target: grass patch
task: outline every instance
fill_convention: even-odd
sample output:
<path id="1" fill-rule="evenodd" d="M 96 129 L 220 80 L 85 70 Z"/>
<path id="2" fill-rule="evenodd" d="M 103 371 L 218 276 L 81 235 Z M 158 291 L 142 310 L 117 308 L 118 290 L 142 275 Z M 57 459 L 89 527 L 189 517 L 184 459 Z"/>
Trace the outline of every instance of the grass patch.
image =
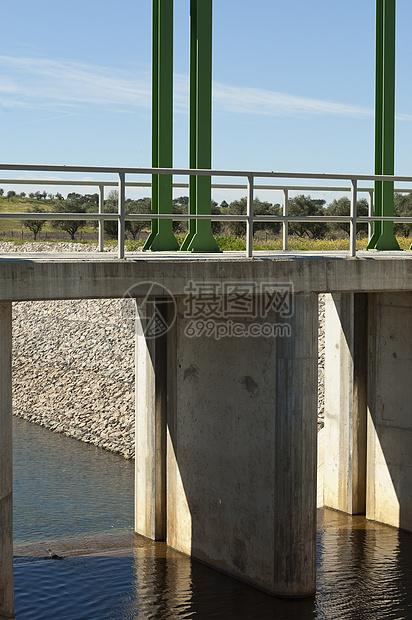
<path id="1" fill-rule="evenodd" d="M 349 250 L 349 239 L 335 239 L 331 238 L 327 239 L 312 239 L 305 237 L 290 236 L 288 240 L 288 249 L 292 251 L 309 251 L 313 252 L 320 251 L 332 251 Z M 255 240 L 253 246 L 255 250 L 265 250 L 280 251 L 283 247 L 283 239 L 279 237 L 274 239 L 266 241 Z M 364 240 L 359 241 L 359 250 L 363 241 Z M 365 248 L 367 243 L 365 239 Z"/>
<path id="2" fill-rule="evenodd" d="M 0 237 L 0 242 L 10 242 L 17 246 L 20 246 L 28 240 L 17 239 L 19 238 L 14 238 Z"/>
<path id="3" fill-rule="evenodd" d="M 126 251 L 131 252 L 139 250 L 137 249 L 143 246 L 145 242 L 145 240 L 126 240 L 125 245 Z"/>
<path id="4" fill-rule="evenodd" d="M 246 248 L 246 243 L 244 239 L 236 237 L 222 236 L 217 236 L 216 239 L 220 250 L 225 251 L 244 251 Z"/>

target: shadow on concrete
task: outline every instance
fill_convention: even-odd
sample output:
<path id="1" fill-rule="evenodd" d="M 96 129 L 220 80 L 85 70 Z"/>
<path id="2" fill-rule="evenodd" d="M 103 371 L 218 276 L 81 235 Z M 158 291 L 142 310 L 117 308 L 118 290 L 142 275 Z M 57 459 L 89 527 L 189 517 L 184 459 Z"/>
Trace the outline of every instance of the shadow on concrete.
<path id="1" fill-rule="evenodd" d="M 370 295 L 369 330 L 369 347 L 370 369 L 368 379 L 369 426 L 368 431 L 368 470 L 367 517 L 412 532 L 412 336 L 411 331 L 412 319 L 412 292 L 394 293 L 379 293 Z"/>

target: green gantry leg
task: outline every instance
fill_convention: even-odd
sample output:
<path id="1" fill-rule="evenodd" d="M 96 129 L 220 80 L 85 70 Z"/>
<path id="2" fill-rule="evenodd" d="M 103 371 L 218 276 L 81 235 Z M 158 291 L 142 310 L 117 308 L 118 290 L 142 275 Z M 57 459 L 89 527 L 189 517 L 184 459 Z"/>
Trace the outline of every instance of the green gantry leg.
<path id="1" fill-rule="evenodd" d="M 212 0 L 191 0 L 190 5 L 190 122 L 189 167 L 196 169 L 211 169 L 212 115 Z M 181 251 L 202 252 L 220 252 L 219 247 L 211 232 L 211 220 L 191 220 L 189 224 L 189 231 L 181 247 Z M 189 214 L 211 215 L 211 178 L 206 176 L 191 176 L 189 180 Z"/>
<path id="2" fill-rule="evenodd" d="M 196 153 L 197 135 L 196 128 L 197 124 L 196 120 L 197 80 L 197 0 L 191 0 L 190 5 L 190 68 L 189 91 L 189 104 L 190 108 L 189 121 L 189 168 L 196 169 L 197 158 Z M 189 176 L 189 214 L 196 215 L 196 194 L 197 180 L 195 176 Z M 185 238 L 181 247 L 181 251 L 187 251 L 189 245 L 196 233 L 196 220 L 190 220 L 188 233 Z"/>
<path id="3" fill-rule="evenodd" d="M 172 168 L 173 162 L 173 0 L 153 0 L 153 47 L 152 70 L 152 167 Z M 172 220 L 152 220 L 151 233 L 144 246 L 143 250 L 160 251 L 179 250 L 179 245 L 173 233 L 173 225 Z M 172 212 L 172 175 L 152 175 L 152 213 L 167 214 Z"/>
<path id="4" fill-rule="evenodd" d="M 383 56 L 383 0 L 377 0 L 376 7 L 376 37 L 375 44 L 376 48 L 375 59 L 375 153 L 375 174 L 382 174 L 382 133 L 383 85 L 382 78 Z M 382 204 L 382 181 L 374 181 L 374 214 L 380 216 Z M 374 249 L 381 233 L 381 222 L 378 221 L 373 223 L 373 233 L 368 244 L 367 249 Z"/>
<path id="5" fill-rule="evenodd" d="M 377 0 L 376 7 L 376 76 L 375 99 L 375 174 L 394 175 L 395 101 L 395 18 L 396 0 Z M 374 231 L 366 249 L 387 250 L 400 250 L 399 245 L 394 234 L 394 222 L 374 222 Z M 394 216 L 394 184 L 390 181 L 375 181 L 374 213 L 379 216 Z"/>

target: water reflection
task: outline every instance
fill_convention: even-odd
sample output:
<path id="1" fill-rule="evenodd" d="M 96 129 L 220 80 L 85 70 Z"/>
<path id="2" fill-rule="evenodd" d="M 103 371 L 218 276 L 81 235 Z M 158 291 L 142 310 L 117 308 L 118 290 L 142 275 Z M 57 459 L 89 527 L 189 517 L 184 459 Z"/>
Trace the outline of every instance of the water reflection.
<path id="1" fill-rule="evenodd" d="M 123 603 L 114 618 L 125 619 L 139 618 L 158 619 L 191 618 L 196 617 L 203 618 L 240 619 L 263 618 L 302 619 L 313 618 L 313 599 L 298 602 L 279 600 L 252 587 L 179 554 L 163 544 L 145 541 L 134 550 L 135 597 Z"/>
<path id="2" fill-rule="evenodd" d="M 66 537 L 133 529 L 134 497 L 134 463 L 118 455 L 112 454 L 98 447 L 75 440 L 14 417 L 13 422 L 13 526 L 15 543 Z"/>
<path id="3" fill-rule="evenodd" d="M 273 618 L 296 620 L 322 619 L 327 620 L 396 620 L 412 618 L 412 535 L 368 521 L 362 517 L 351 517 L 329 510 L 319 511 L 317 586 L 317 596 L 305 600 L 291 601 L 277 599 L 181 555 L 161 544 L 137 539 L 134 551 L 134 596 L 123 603 L 115 617 L 120 619 L 143 618 L 235 618 L 241 620 Z"/>
<path id="4" fill-rule="evenodd" d="M 328 620 L 344 618 L 348 620 L 403 619 L 412 618 L 412 535 L 387 526 L 368 521 L 363 517 L 352 517 L 325 509 L 319 531 L 318 570 L 316 605 L 317 618 L 324 618 Z"/>
<path id="5" fill-rule="evenodd" d="M 102 537 L 93 543 L 98 549 L 85 548 L 75 539 L 53 543 L 53 550 L 65 557 L 61 562 L 35 556 L 27 546 L 25 554 L 15 560 L 16 607 L 18 620 L 46 619 L 73 620 L 110 620 L 198 618 L 226 620 L 230 619 L 329 620 L 405 620 L 412 617 L 412 536 L 394 529 L 325 510 L 320 520 L 318 535 L 318 580 L 316 597 L 295 601 L 280 600 L 196 562 L 161 543 L 156 543 L 129 533 L 129 549 L 113 550 L 108 542 L 112 537 Z"/>
<path id="6" fill-rule="evenodd" d="M 196 562 L 166 546 L 129 533 L 126 537 L 100 536 L 87 539 L 65 538 L 112 530 L 117 525 L 132 529 L 133 497 L 133 463 L 98 449 L 16 420 L 15 449 L 15 531 L 17 540 L 62 539 L 53 542 L 53 551 L 65 557 L 62 561 L 51 560 L 45 551 L 46 544 L 16 549 L 15 569 L 16 611 L 18 620 L 82 620 L 135 620 L 190 618 L 232 620 L 268 619 L 291 620 L 412 620 L 412 535 L 368 521 L 362 517 L 352 517 L 329 510 L 319 511 L 317 550 L 317 593 L 315 597 L 296 601 L 280 600 Z"/>

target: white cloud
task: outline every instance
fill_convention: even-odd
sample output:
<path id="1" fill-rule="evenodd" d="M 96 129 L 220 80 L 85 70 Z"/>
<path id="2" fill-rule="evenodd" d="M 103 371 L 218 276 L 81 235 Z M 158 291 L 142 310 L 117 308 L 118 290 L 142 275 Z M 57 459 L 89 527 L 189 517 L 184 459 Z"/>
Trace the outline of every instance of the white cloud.
<path id="1" fill-rule="evenodd" d="M 17 92 L 16 91 L 16 87 L 12 80 L 9 79 L 4 76 L 0 76 L 0 93 L 4 93 L 8 94 Z"/>
<path id="2" fill-rule="evenodd" d="M 396 120 L 405 121 L 411 121 L 412 119 L 412 115 L 408 114 L 397 114 L 396 116 Z"/>
<path id="3" fill-rule="evenodd" d="M 137 108 L 151 109 L 151 76 L 149 70 L 136 69 L 135 74 L 117 69 L 77 62 L 45 58 L 17 57 L 0 55 L 0 106 L 4 108 L 31 107 L 63 107 L 67 110 L 91 105 L 113 109 L 119 112 L 131 111 Z M 301 97 L 286 93 L 254 88 L 231 86 L 214 82 L 213 89 L 214 110 L 234 114 L 243 114 L 273 116 L 327 115 L 358 118 L 374 116 L 373 110 L 351 104 Z M 188 76 L 176 74 L 174 78 L 174 106 L 176 112 L 188 112 Z M 412 115 L 399 114 L 396 118 L 408 121 L 412 120 Z"/>
<path id="4" fill-rule="evenodd" d="M 33 106 L 43 106 L 47 104 L 75 107 L 90 104 L 104 106 L 139 107 L 150 108 L 151 94 L 150 76 L 142 74 L 134 77 L 106 67 L 89 65 L 85 63 L 38 58 L 0 56 L 0 72 L 7 72 L 8 76 L 0 76 L 0 84 L 4 81 L 8 87 L 7 92 L 13 93 L 13 97 L 9 101 L 10 106 L 17 101 L 17 94 L 20 105 Z M 0 91 L 3 95 L 2 102 L 6 104 L 5 91 L 0 87 Z"/>
<path id="5" fill-rule="evenodd" d="M 295 116 L 305 114 L 335 115 L 349 117 L 358 117 L 373 116 L 372 110 L 352 105 L 295 96 L 285 93 L 253 88 L 234 87 L 221 84 L 214 84 L 214 101 L 220 109 L 230 112 L 245 114 L 252 114 L 276 116 L 281 115 L 290 115 Z"/>

